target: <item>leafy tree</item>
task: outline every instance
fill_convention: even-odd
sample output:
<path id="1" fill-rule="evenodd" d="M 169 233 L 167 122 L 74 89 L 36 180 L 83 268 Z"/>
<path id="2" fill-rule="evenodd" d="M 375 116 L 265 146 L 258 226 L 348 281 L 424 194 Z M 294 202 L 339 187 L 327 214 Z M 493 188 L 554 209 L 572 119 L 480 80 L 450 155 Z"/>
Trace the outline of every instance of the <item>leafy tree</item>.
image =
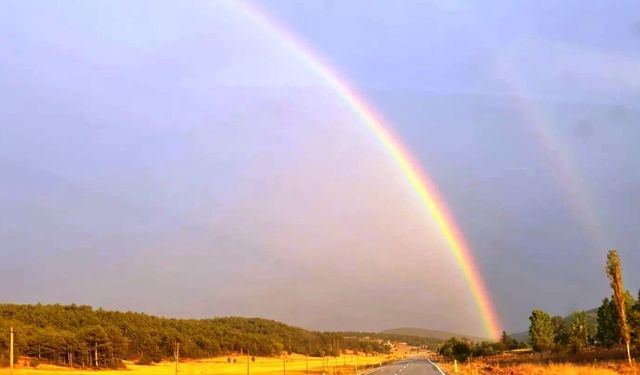
<path id="1" fill-rule="evenodd" d="M 596 337 L 599 344 L 609 347 L 613 346 L 619 342 L 620 334 L 618 327 L 618 319 L 617 314 L 613 300 L 609 300 L 609 298 L 605 298 L 597 311 L 597 333 Z"/>
<path id="2" fill-rule="evenodd" d="M 569 342 L 569 328 L 567 322 L 564 317 L 558 316 L 552 316 L 552 322 L 554 330 L 555 343 L 562 346 L 566 346 Z"/>
<path id="3" fill-rule="evenodd" d="M 500 343 L 502 344 L 503 350 L 513 350 L 518 348 L 519 344 L 518 342 L 507 334 L 506 331 L 503 331 L 501 336 Z"/>
<path id="4" fill-rule="evenodd" d="M 640 291 L 638 294 L 638 300 L 634 301 L 631 307 L 629 317 L 629 323 L 631 331 L 631 337 L 636 346 L 640 347 Z"/>
<path id="5" fill-rule="evenodd" d="M 613 290 L 613 297 L 618 315 L 618 320 L 620 332 L 620 335 L 626 346 L 627 357 L 630 367 L 632 364 L 630 349 L 630 343 L 631 339 L 629 326 L 627 322 L 626 310 L 623 284 L 622 279 L 622 270 L 621 263 L 616 250 L 610 250 L 607 256 L 606 273 L 610 281 L 610 285 Z"/>
<path id="6" fill-rule="evenodd" d="M 532 346 L 535 351 L 548 351 L 553 348 L 554 340 L 555 342 L 554 327 L 551 317 L 544 311 L 537 309 L 534 310 L 529 318 L 530 321 L 529 334 Z"/>
<path id="7" fill-rule="evenodd" d="M 601 306 L 597 309 L 597 330 L 596 339 L 599 344 L 607 347 L 611 347 L 615 345 L 622 344 L 622 339 L 620 335 L 618 312 L 613 297 L 603 299 Z M 635 316 L 635 302 L 632 295 L 627 291 L 625 291 L 625 309 L 630 312 L 629 321 L 630 325 L 635 324 L 638 320 Z"/>
<path id="8" fill-rule="evenodd" d="M 99 325 L 94 325 L 83 328 L 80 332 L 80 336 L 89 351 L 90 364 L 97 368 L 107 362 L 108 354 L 110 347 L 110 341 L 103 327 Z"/>
<path id="9" fill-rule="evenodd" d="M 592 317 L 586 311 L 579 311 L 571 314 L 568 319 L 569 323 L 569 337 L 568 342 L 574 352 L 576 352 L 590 345 L 596 333 L 596 327 Z"/>

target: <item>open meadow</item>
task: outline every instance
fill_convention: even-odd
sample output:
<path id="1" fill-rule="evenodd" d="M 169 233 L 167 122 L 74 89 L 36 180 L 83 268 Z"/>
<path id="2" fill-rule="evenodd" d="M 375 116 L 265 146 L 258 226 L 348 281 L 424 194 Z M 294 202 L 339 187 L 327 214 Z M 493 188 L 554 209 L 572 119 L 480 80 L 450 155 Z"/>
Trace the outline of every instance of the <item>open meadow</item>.
<path id="1" fill-rule="evenodd" d="M 631 375 L 640 374 L 640 368 L 635 364 L 631 368 L 625 359 L 616 359 L 616 352 L 598 353 L 580 353 L 583 355 L 547 355 L 543 359 L 529 353 L 510 353 L 482 358 L 477 358 L 457 365 L 457 374 L 466 375 L 486 375 L 490 374 L 505 375 L 612 375 L 616 374 Z M 442 361 L 439 365 L 448 374 L 456 374 L 454 363 L 449 361 Z M 599 360 L 594 357 L 598 354 L 605 359 Z"/>
<path id="2" fill-rule="evenodd" d="M 460 365 L 458 374 L 465 375 L 486 375 L 490 374 L 503 375 L 613 375 L 620 374 L 625 375 L 640 374 L 640 367 L 631 368 L 624 362 L 619 361 L 615 362 L 608 362 L 597 364 L 588 365 L 580 364 L 550 364 L 546 365 L 534 364 L 522 364 L 499 367 L 485 363 L 475 362 L 470 365 Z M 439 364 L 443 370 L 448 374 L 455 374 L 453 364 L 449 363 Z"/>
<path id="3" fill-rule="evenodd" d="M 308 357 L 308 361 L 303 355 L 293 354 L 286 359 L 270 357 L 255 357 L 255 362 L 244 356 L 219 357 L 199 360 L 187 360 L 180 362 L 178 371 L 179 375 L 228 375 L 265 374 L 284 374 L 299 375 L 307 373 L 307 363 L 309 374 L 343 375 L 356 374 L 356 366 L 359 374 L 367 368 L 374 367 L 399 358 L 398 356 L 386 355 L 365 356 L 361 355 L 345 355 L 338 357 L 328 357 L 322 358 Z M 14 375 L 42 375 L 72 373 L 78 375 L 99 373 L 103 375 L 121 375 L 125 373 L 133 375 L 173 375 L 175 370 L 175 362 L 167 362 L 146 366 L 139 365 L 126 361 L 127 370 L 107 370 L 73 369 L 65 367 L 41 364 L 36 368 L 18 365 L 14 371 Z M 1 368 L 0 374 L 9 375 L 9 368 Z M 232 362 L 227 362 L 230 357 Z"/>

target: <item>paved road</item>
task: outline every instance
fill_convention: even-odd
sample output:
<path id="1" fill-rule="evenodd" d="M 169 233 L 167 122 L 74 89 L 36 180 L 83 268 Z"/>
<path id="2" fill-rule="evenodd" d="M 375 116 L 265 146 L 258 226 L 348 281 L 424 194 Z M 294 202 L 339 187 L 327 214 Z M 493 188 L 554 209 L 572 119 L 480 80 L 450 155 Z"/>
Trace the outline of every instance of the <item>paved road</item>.
<path id="1" fill-rule="evenodd" d="M 444 375 L 433 363 L 425 359 L 411 358 L 405 360 L 399 361 L 382 367 L 374 371 L 367 373 L 370 375 Z"/>

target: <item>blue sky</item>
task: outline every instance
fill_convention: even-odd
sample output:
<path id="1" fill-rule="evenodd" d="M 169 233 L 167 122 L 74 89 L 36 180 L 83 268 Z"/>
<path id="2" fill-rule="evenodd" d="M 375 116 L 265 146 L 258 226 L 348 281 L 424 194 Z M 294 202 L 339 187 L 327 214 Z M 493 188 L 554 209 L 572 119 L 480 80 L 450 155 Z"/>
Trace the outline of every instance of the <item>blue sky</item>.
<path id="1" fill-rule="evenodd" d="M 13 286 L 0 295 L 7 302 L 75 302 L 175 316 L 258 315 L 314 328 L 375 330 L 410 325 L 482 334 L 481 323 L 458 270 L 441 238 L 397 169 L 346 106 L 280 39 L 249 20 L 236 6 L 222 3 L 114 2 L 15 2 L 4 2 L 0 14 L 0 124 L 0 171 L 3 181 L 0 190 L 2 255 L 10 261 L 0 266 L 0 283 Z M 596 306 L 608 292 L 603 267 L 606 248 L 618 247 L 627 270 L 625 277 L 629 289 L 637 293 L 640 279 L 631 269 L 639 263 L 640 161 L 636 150 L 640 132 L 640 6 L 634 2 L 493 2 L 489 5 L 463 1 L 397 2 L 264 1 L 254 3 L 322 55 L 382 114 L 439 187 L 467 238 L 507 330 L 526 329 L 528 312 L 538 306 L 558 315 Z M 179 295 L 176 305 L 166 305 L 166 294 Z"/>

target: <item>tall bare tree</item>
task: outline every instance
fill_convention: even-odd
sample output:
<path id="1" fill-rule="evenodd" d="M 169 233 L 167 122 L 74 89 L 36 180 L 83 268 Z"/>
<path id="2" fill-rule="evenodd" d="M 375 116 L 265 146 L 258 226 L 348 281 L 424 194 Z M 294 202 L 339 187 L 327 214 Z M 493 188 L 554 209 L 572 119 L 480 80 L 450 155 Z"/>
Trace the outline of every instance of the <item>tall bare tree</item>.
<path id="1" fill-rule="evenodd" d="M 629 364 L 631 367 L 632 363 L 630 352 L 630 330 L 627 322 L 625 304 L 625 299 L 622 278 L 622 269 L 620 260 L 618 255 L 617 250 L 609 250 L 607 257 L 606 273 L 610 281 L 610 285 L 613 290 L 613 295 L 619 319 L 619 326 L 621 337 L 625 342 Z"/>

